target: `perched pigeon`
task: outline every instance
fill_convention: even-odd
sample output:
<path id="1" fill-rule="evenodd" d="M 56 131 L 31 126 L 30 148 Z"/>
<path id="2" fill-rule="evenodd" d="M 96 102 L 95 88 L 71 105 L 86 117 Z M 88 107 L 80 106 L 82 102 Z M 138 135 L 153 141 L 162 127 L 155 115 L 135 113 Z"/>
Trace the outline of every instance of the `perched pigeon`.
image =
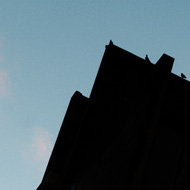
<path id="1" fill-rule="evenodd" d="M 182 73 L 181 72 L 181 77 L 184 79 L 187 77 Z"/>
<path id="2" fill-rule="evenodd" d="M 113 45 L 113 43 L 111 39 L 109 45 Z"/>
<path id="3" fill-rule="evenodd" d="M 148 55 L 146 55 L 145 60 L 146 62 L 151 63 L 150 58 L 149 60 Z"/>

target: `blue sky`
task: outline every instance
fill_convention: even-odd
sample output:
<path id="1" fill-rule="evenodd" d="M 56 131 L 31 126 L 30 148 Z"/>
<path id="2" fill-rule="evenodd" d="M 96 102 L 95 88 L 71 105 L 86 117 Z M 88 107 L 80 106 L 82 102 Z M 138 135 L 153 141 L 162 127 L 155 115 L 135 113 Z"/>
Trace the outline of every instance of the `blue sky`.
<path id="1" fill-rule="evenodd" d="M 190 39 L 189 35 L 190 27 L 190 1 L 166 0 L 109 0 L 100 1 L 80 0 L 76 1 L 68 0 L 1 0 L 0 3 L 0 169 L 0 189 L 9 190 L 17 189 L 22 190 L 33 190 L 37 188 L 43 176 L 44 171 L 63 119 L 66 110 L 71 97 L 75 90 L 79 90 L 84 96 L 89 96 L 97 72 L 105 49 L 105 45 L 108 44 L 110 39 L 117 45 L 143 58 L 148 54 L 151 61 L 155 63 L 163 53 L 165 53 L 175 58 L 173 72 L 178 75 L 182 72 L 187 76 L 187 80 L 190 80 L 190 65 L 189 61 L 190 47 Z"/>

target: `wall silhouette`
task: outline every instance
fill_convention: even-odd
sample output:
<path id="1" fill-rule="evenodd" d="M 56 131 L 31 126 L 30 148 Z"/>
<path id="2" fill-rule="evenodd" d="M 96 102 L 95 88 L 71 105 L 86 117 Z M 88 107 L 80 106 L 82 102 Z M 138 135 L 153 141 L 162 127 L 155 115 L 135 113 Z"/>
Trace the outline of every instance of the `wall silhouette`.
<path id="1" fill-rule="evenodd" d="M 189 98 L 190 92 L 190 83 L 183 77 L 177 76 L 171 72 L 174 60 L 173 58 L 165 54 L 153 65 L 147 56 L 143 59 L 114 45 L 112 41 L 106 47 L 103 58 L 89 98 L 84 97 L 81 93 L 75 92 L 71 100 L 69 105 L 53 150 L 42 181 L 37 190 L 109 190 L 122 189 L 137 190 L 144 189 L 149 190 L 172 189 L 189 189 L 189 160 L 190 154 L 189 147 L 189 130 L 188 125 L 190 110 L 190 102 Z"/>

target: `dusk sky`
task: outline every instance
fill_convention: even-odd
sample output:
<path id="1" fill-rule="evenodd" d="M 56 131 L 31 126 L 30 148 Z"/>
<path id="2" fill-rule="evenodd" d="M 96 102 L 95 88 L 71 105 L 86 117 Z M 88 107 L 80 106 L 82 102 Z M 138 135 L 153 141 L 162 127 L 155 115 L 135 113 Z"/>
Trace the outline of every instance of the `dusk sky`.
<path id="1" fill-rule="evenodd" d="M 0 189 L 5 190 L 35 190 L 40 183 L 42 178 L 64 116 L 71 97 L 76 90 L 80 91 L 83 95 L 88 97 L 94 82 L 106 45 L 112 40 L 114 44 L 140 57 L 145 58 L 146 53 L 153 64 L 165 53 L 175 58 L 174 66 L 172 72 L 178 75 L 183 72 L 190 81 L 190 1 L 186 0 L 105 0 L 98 1 L 84 0 L 0 0 Z"/>

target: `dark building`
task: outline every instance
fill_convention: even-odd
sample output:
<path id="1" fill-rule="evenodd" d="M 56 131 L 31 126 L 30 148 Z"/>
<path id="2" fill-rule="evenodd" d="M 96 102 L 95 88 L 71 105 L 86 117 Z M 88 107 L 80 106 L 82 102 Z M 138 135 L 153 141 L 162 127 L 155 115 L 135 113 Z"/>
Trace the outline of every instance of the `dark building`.
<path id="1" fill-rule="evenodd" d="M 146 189 L 147 190 L 177 190 L 190 189 L 190 146 L 189 129 L 190 107 L 190 83 L 183 78 L 171 73 L 174 59 L 164 53 L 155 65 L 150 62 L 147 56 L 143 59 L 116 46 L 110 40 L 110 44 L 106 48 L 96 79 L 89 98 L 84 97 L 81 93 L 75 92 L 71 100 L 53 150 L 42 181 L 37 190 L 113 190 L 117 189 L 136 190 Z"/>

